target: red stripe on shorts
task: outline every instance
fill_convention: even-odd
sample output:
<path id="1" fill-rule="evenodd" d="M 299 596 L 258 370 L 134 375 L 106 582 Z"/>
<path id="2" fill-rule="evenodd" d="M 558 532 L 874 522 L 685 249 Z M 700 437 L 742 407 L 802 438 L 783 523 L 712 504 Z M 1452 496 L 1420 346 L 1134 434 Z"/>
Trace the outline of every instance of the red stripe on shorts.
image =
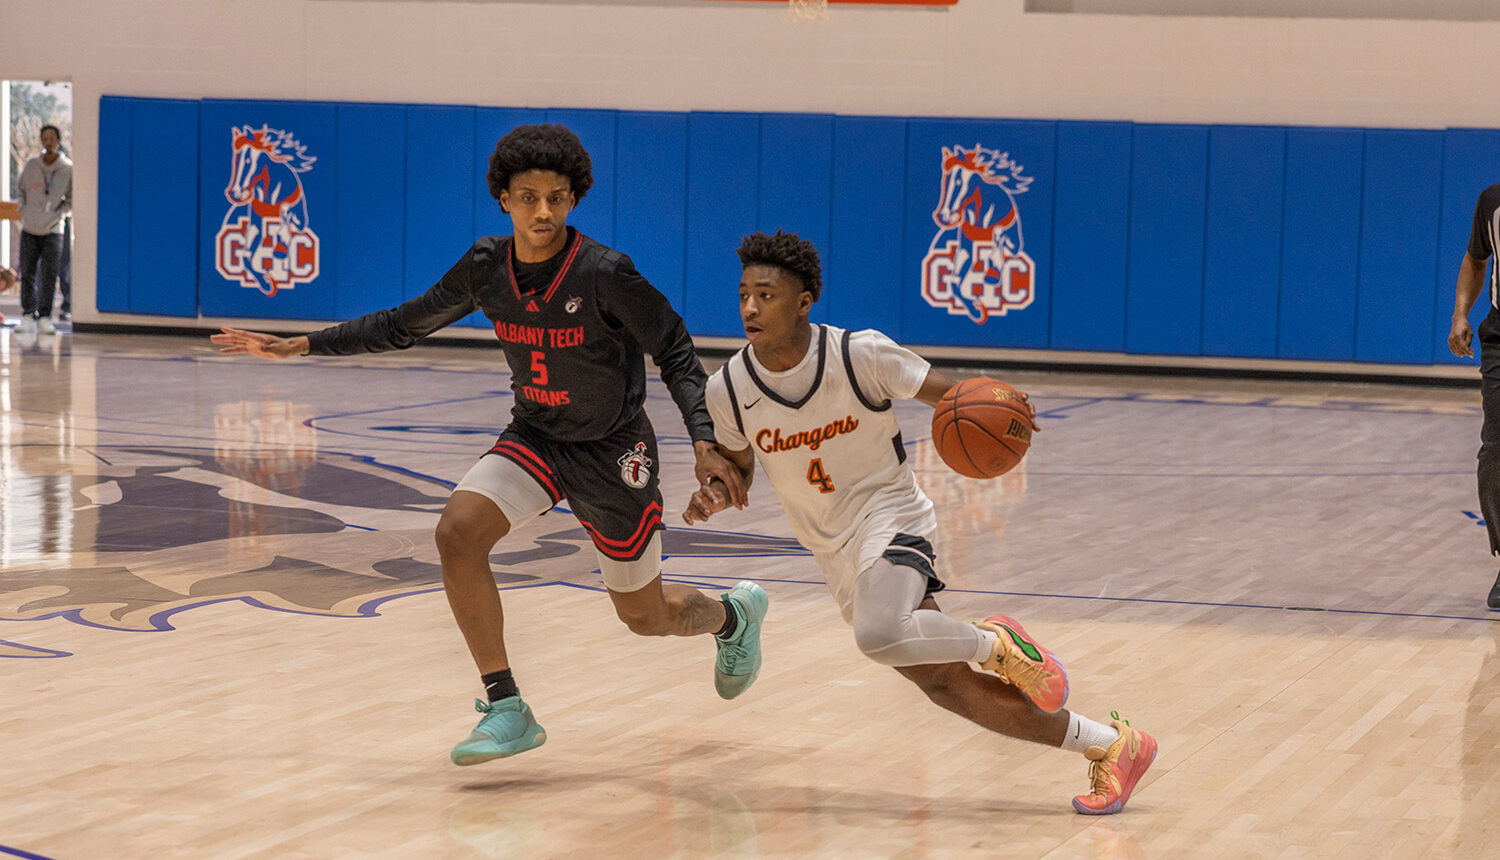
<path id="1" fill-rule="evenodd" d="M 607 556 L 622 560 L 628 560 L 638 557 L 642 549 L 653 533 L 656 526 L 662 523 L 661 506 L 654 501 L 646 508 L 636 531 L 630 538 L 623 540 L 614 540 L 604 537 L 592 524 L 581 519 L 579 521 L 590 534 L 597 548 Z"/>
<path id="2" fill-rule="evenodd" d="M 551 471 L 535 452 L 508 440 L 500 440 L 492 447 L 491 452 L 509 459 L 532 475 L 549 493 L 554 504 L 560 501 L 563 497 L 558 491 L 551 477 Z"/>

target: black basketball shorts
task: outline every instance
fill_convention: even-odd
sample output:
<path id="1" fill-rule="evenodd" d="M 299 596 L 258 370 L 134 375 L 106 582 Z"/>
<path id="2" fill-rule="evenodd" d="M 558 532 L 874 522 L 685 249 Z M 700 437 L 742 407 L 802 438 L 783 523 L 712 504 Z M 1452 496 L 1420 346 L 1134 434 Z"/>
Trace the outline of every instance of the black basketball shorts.
<path id="1" fill-rule="evenodd" d="M 557 505 L 565 499 L 601 554 L 622 563 L 638 559 L 656 532 L 662 529 L 662 497 L 658 486 L 660 462 L 654 430 L 644 409 L 608 437 L 591 441 L 563 441 L 549 438 L 524 423 L 514 422 L 501 434 L 488 454 L 508 458 L 529 474 Z"/>

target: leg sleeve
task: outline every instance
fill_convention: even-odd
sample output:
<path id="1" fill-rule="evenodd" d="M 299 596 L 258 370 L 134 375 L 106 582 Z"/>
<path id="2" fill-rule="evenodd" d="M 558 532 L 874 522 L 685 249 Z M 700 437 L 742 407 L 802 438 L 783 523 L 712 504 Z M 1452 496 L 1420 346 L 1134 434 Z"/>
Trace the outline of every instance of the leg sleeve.
<path id="1" fill-rule="evenodd" d="M 610 591 L 626 593 L 637 591 L 649 584 L 660 574 L 662 558 L 660 532 L 653 534 L 640 555 L 634 560 L 624 561 L 611 558 L 596 548 L 596 555 L 605 585 Z"/>
<path id="2" fill-rule="evenodd" d="M 862 653 L 881 665 L 903 666 L 974 661 L 988 655 L 989 647 L 983 634 L 972 626 L 938 611 L 917 609 L 927 594 L 927 578 L 909 566 L 895 564 L 883 556 L 858 576 L 855 585 L 852 621 L 856 642 Z"/>
<path id="3" fill-rule="evenodd" d="M 536 477 L 513 460 L 497 454 L 488 454 L 481 457 L 455 487 L 454 491 L 469 491 L 485 496 L 497 505 L 514 531 L 552 508 L 555 501 Z"/>

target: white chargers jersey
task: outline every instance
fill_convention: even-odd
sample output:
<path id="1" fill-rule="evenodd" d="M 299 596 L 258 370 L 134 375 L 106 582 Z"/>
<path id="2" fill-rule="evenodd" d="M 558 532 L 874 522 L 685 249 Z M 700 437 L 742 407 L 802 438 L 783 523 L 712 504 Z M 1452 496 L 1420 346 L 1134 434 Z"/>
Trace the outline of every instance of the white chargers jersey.
<path id="1" fill-rule="evenodd" d="M 917 485 L 892 408 L 892 398 L 914 398 L 928 374 L 930 363 L 875 330 L 852 332 L 818 324 L 806 357 L 787 372 L 770 372 L 757 362 L 750 346 L 735 354 L 710 378 L 705 395 L 719 443 L 732 450 L 752 449 L 784 508 L 798 540 L 812 552 L 847 622 L 850 617 L 855 577 L 879 558 L 898 532 L 931 540 L 936 530 L 935 507 Z"/>

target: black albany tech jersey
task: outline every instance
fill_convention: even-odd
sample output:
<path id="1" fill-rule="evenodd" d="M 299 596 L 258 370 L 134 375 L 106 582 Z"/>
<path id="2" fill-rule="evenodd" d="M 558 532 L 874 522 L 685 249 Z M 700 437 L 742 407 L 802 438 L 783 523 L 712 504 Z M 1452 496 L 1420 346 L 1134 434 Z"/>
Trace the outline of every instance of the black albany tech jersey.
<path id="1" fill-rule="evenodd" d="M 1500 184 L 1495 184 L 1482 192 L 1477 203 L 1467 251 L 1469 257 L 1482 261 L 1491 258 L 1500 242 Z M 1492 313 L 1500 313 L 1500 266 L 1492 265 L 1490 269 L 1489 290 Z"/>
<path id="2" fill-rule="evenodd" d="M 627 256 L 606 247 L 570 227 L 556 276 L 532 293 L 522 293 L 515 277 L 510 236 L 480 238 L 433 288 L 395 308 L 379 311 L 309 335 L 311 353 L 343 355 L 408 348 L 429 334 L 479 309 L 490 320 L 512 370 L 513 418 L 554 439 L 569 441 L 599 440 L 626 423 L 641 410 L 645 396 L 644 355 L 650 353 L 681 412 L 692 440 L 712 440 L 715 433 L 704 402 L 705 376 L 684 323 L 664 296 L 638 273 Z"/>

